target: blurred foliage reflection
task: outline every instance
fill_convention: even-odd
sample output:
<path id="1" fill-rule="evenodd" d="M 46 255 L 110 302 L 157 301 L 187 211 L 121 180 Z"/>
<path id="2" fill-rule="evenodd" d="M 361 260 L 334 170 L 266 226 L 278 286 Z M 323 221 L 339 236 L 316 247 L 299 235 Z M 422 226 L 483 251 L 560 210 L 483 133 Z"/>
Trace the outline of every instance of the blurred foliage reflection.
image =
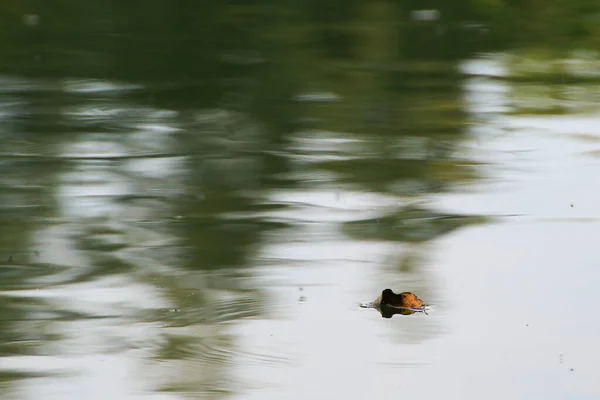
<path id="1" fill-rule="evenodd" d="M 3 395 L 23 396 L 20 380 L 55 374 L 96 373 L 94 361 L 107 361 L 107 367 L 122 365 L 114 353 L 135 354 L 169 364 L 147 389 L 219 396 L 241 389 L 228 367 L 238 356 L 276 365 L 287 361 L 282 357 L 242 353 L 226 322 L 269 314 L 265 290 L 257 284 L 254 268 L 262 262 L 258 253 L 272 233 L 295 228 L 295 222 L 281 216 L 292 204 L 272 199 L 277 191 L 332 188 L 394 196 L 396 203 L 373 217 L 348 219 L 341 224 L 348 237 L 405 242 L 425 242 L 483 219 L 477 216 L 443 214 L 424 205 L 410 205 L 428 194 L 449 191 L 479 179 L 478 164 L 459 153 L 470 120 L 462 98 L 465 75 L 457 68 L 461 60 L 478 52 L 501 49 L 518 44 L 546 44 L 550 37 L 561 51 L 570 43 L 593 47 L 599 38 L 600 3 L 593 1 L 389 1 L 115 1 L 4 1 L 0 5 L 0 167 L 3 173 L 0 182 L 0 309 L 1 355 L 20 361 L 0 370 Z M 26 361 L 35 354 L 49 356 L 51 366 Z M 81 364 L 60 362 L 67 356 L 81 358 Z"/>

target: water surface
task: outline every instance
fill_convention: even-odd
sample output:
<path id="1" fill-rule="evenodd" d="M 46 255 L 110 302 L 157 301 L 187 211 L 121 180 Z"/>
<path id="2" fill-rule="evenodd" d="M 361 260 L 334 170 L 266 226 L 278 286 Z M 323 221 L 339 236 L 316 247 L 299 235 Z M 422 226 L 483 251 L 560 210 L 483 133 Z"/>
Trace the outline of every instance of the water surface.
<path id="1" fill-rule="evenodd" d="M 80 20 L 95 22 L 91 27 L 62 25 L 53 13 L 32 14 L 5 29 L 17 39 L 3 42 L 3 51 L 13 56 L 2 63 L 0 99 L 0 202 L 0 390 L 4 399 L 204 398 L 274 399 L 407 397 L 472 399 L 600 398 L 600 388 L 595 382 L 600 324 L 593 312 L 600 277 L 595 249 L 600 194 L 595 183 L 600 171 L 600 116 L 594 106 L 598 101 L 597 60 L 584 54 L 561 60 L 559 73 L 535 53 L 475 52 L 485 41 L 473 43 L 457 33 L 413 18 L 382 2 L 343 14 L 261 6 L 175 9 L 159 14 L 153 1 L 137 22 L 124 20 L 122 12 L 79 8 Z M 433 307 L 430 313 L 390 318 L 357 306 L 387 289 L 413 292 Z M 419 41 L 399 42 L 398 31 Z"/>

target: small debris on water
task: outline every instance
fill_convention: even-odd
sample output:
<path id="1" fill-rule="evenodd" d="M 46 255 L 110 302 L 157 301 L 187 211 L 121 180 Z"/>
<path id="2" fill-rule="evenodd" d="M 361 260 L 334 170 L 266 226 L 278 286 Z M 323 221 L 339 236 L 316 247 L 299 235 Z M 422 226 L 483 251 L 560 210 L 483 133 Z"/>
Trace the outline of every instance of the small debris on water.
<path id="1" fill-rule="evenodd" d="M 573 208 L 574 207 L 573 204 L 570 204 L 570 207 Z"/>
<path id="2" fill-rule="evenodd" d="M 40 20 L 40 19 L 39 15 L 35 14 L 27 14 L 23 15 L 23 24 L 29 26 L 35 26 L 39 24 Z"/>
<path id="3" fill-rule="evenodd" d="M 298 287 L 299 291 L 303 291 L 304 290 L 303 287 L 299 287 L 299 289 Z"/>
<path id="4" fill-rule="evenodd" d="M 572 372 L 575 370 L 572 368 L 569 370 Z"/>

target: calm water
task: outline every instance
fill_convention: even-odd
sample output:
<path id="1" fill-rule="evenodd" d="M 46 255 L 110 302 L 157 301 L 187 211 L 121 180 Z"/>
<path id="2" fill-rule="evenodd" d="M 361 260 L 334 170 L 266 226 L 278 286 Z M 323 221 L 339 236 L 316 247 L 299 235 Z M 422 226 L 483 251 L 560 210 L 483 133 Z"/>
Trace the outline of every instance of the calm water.
<path id="1" fill-rule="evenodd" d="M 302 11 L 290 4 L 166 7 L 150 1 L 147 9 L 118 5 L 74 8 L 73 24 L 65 24 L 58 12 L 40 3 L 37 9 L 10 8 L 0 42 L 4 56 L 0 68 L 0 397 L 10 399 L 184 399 L 188 398 L 293 399 L 404 397 L 430 399 L 599 399 L 600 323 L 593 306 L 600 301 L 598 261 L 600 146 L 600 62 L 595 53 L 575 52 L 549 58 L 531 50 L 495 51 L 485 39 L 485 29 L 457 19 L 445 25 L 383 2 L 351 7 L 346 15 L 314 5 Z M 359 308 L 359 303 L 376 297 L 386 288 L 415 292 L 432 307 L 431 313 L 383 318 L 376 310 Z"/>

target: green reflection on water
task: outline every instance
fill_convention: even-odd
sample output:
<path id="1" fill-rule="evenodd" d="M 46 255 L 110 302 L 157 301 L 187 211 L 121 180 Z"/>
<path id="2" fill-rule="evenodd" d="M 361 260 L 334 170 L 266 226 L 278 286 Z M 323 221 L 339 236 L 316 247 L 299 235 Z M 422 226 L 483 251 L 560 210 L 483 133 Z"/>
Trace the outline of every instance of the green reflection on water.
<path id="1" fill-rule="evenodd" d="M 476 1 L 432 2 L 428 7 L 441 9 L 442 21 L 434 22 L 411 19 L 411 12 L 424 6 L 419 3 L 336 1 L 223 3 L 219 2 L 84 2 L 66 1 L 61 3 L 5 1 L 0 5 L 0 78 L 1 198 L 0 256 L 0 308 L 1 355 L 68 355 L 89 350 L 80 343 L 90 336 L 99 338 L 89 352 L 100 355 L 144 348 L 158 365 L 164 360 L 176 373 L 156 385 L 161 390 L 222 395 L 237 389 L 229 367 L 242 352 L 226 323 L 266 316 L 269 310 L 266 291 L 254 281 L 258 255 L 272 233 L 295 225 L 270 216 L 270 212 L 288 210 L 288 204 L 271 201 L 268 194 L 284 189 L 345 187 L 399 197 L 399 206 L 376 217 L 340 223 L 349 238 L 424 243 L 469 225 L 487 222 L 486 217 L 440 213 L 434 209 L 402 206 L 401 200 L 452 190 L 481 179 L 478 163 L 459 154 L 470 120 L 462 100 L 464 76 L 458 72 L 457 62 L 474 51 L 498 49 L 521 35 L 529 43 L 577 32 L 577 40 L 600 37 L 592 19 L 577 19 L 577 3 L 566 5 L 569 18 L 557 20 L 558 2 L 548 1 L 544 7 L 534 2 Z M 566 97 L 558 90 L 566 75 L 568 84 L 594 88 L 599 78 L 555 70 L 522 74 L 516 68 L 503 79 L 515 88 L 515 97 L 551 92 L 559 106 L 546 108 L 520 104 L 512 112 L 559 112 Z M 292 137 L 304 130 L 331 131 L 354 144 L 335 146 L 326 156 L 318 146 L 300 151 L 289 148 Z M 394 268 L 398 277 L 423 268 L 426 249 L 418 247 Z M 7 393 L 24 378 L 51 374 L 3 369 L 1 390 Z M 322 171 L 333 173 L 319 183 L 292 174 L 305 167 L 313 178 Z M 598 7 L 588 2 L 579 12 L 594 16 Z M 39 289 L 39 294 L 14 297 L 14 292 Z M 147 326 L 148 337 L 126 329 Z M 302 155 L 316 156 L 316 162 L 302 161 Z M 482 19 L 482 27 L 466 22 Z M 424 290 L 431 284 L 422 278 Z"/>
<path id="2" fill-rule="evenodd" d="M 428 209 L 413 207 L 408 207 L 380 217 L 345 223 L 344 231 L 354 237 L 379 240 L 391 240 L 405 242 L 419 242 L 431 240 L 464 226 L 489 222 L 487 218 L 480 216 L 457 215 L 440 213 Z"/>

